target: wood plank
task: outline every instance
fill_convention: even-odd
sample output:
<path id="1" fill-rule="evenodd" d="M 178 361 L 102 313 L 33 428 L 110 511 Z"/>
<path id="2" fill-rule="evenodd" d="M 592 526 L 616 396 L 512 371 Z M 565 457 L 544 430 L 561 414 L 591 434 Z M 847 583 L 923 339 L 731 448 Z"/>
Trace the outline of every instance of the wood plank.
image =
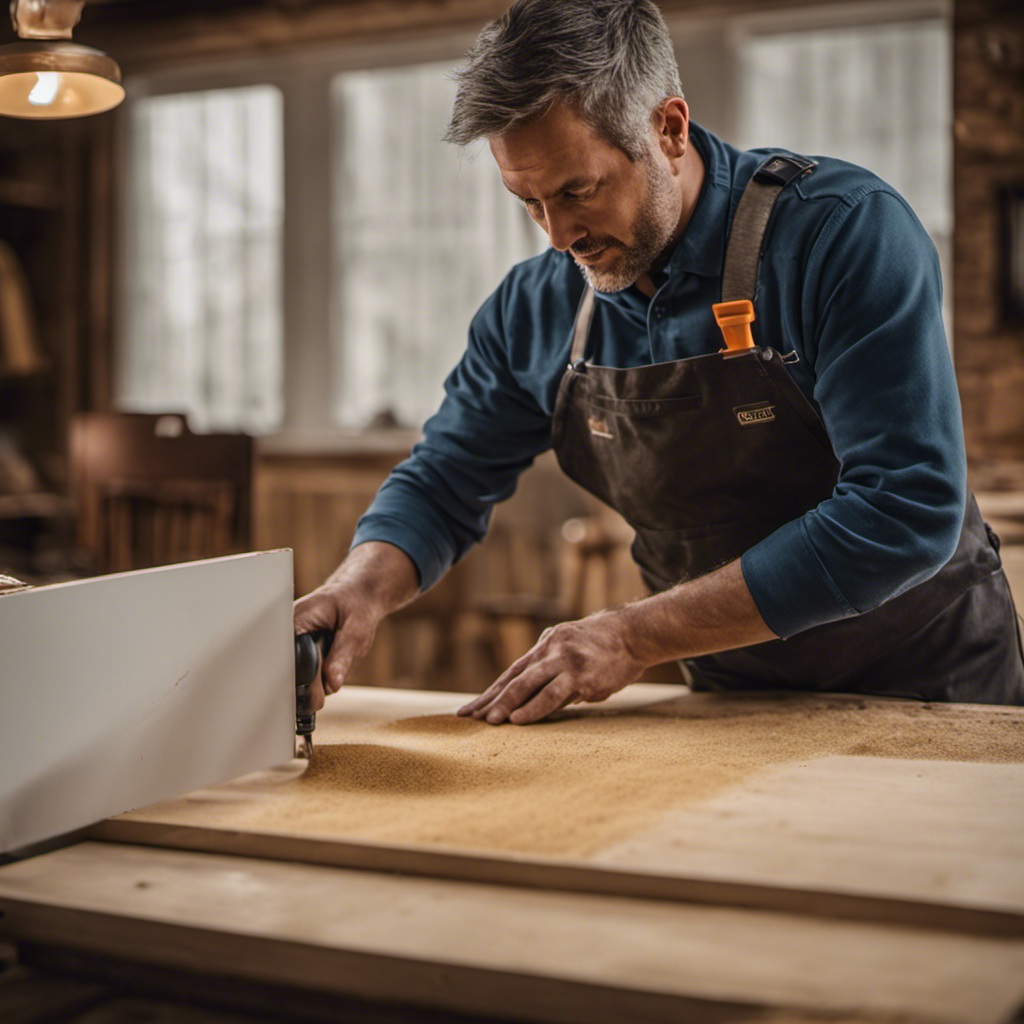
<path id="1" fill-rule="evenodd" d="M 501 805 L 520 783 L 513 774 L 493 790 L 493 806 L 475 792 L 467 739 L 425 742 L 416 723 L 439 724 L 429 713 L 451 712 L 464 695 L 345 688 L 320 715 L 319 749 L 346 742 L 368 766 L 369 777 L 339 777 L 337 794 L 304 788 L 299 762 L 110 820 L 91 832 L 97 838 L 506 884 L 741 906 L 997 934 L 1024 935 L 1024 711 L 1016 708 L 924 705 L 861 698 L 683 695 L 683 688 L 636 685 L 601 707 L 563 713 L 562 722 L 526 730 L 479 728 L 480 756 L 509 752 L 486 744 L 551 740 L 537 749 L 536 802 L 552 804 L 554 812 Z M 733 757 L 740 767 L 724 782 L 702 783 L 700 759 L 656 765 L 670 791 L 665 802 L 637 815 L 631 805 L 648 797 L 649 775 L 631 788 L 628 761 L 597 822 L 591 848 L 582 853 L 532 847 L 528 833 L 577 812 L 570 799 L 557 801 L 560 776 L 573 758 L 612 764 L 635 756 L 636 736 L 652 737 L 651 729 L 678 729 L 680 750 L 701 744 L 705 764 Z M 757 754 L 799 727 L 812 736 L 788 763 L 758 763 Z M 478 810 L 511 819 L 501 824 L 519 846 L 479 845 Z M 450 794 L 430 792 L 429 774 L 440 758 L 453 758 L 462 773 Z M 631 752 L 607 739 L 588 749 L 587 718 L 597 725 L 615 715 Z M 429 804 L 435 839 L 402 839 L 401 823 Z M 839 735 L 847 750 L 905 748 L 906 757 L 834 754 L 823 738 Z M 378 785 L 373 772 L 398 774 L 399 793 Z M 359 821 L 360 800 L 372 811 L 370 826 Z M 738 742 L 757 748 L 741 763 Z M 979 760 L 944 760 L 943 751 Z"/>
<path id="2" fill-rule="evenodd" d="M 469 1015 L 404 1003 L 357 1000 L 343 994 L 315 992 L 289 986 L 177 970 L 75 950 L 22 943 L 20 950 L 25 962 L 32 968 L 34 982 L 41 988 L 68 984 L 68 979 L 87 979 L 79 985 L 95 986 L 95 979 L 112 986 L 110 999 L 79 1018 L 61 1018 L 61 1024 L 202 1024 L 265 1024 L 268 1019 L 280 1019 L 283 1007 L 289 1018 L 308 1024 L 495 1024 L 495 1013 Z M 816 1012 L 754 1009 L 729 1018 L 729 1024 L 879 1024 L 877 1015 L 823 1015 Z M 4 1015 L 10 1007 L 4 999 L 4 977 L 0 974 L 0 1019 L 7 1024 L 54 1024 L 53 1017 L 30 1020 L 10 1020 Z M 904 1015 L 899 1024 L 916 1024 Z"/>
<path id="3" fill-rule="evenodd" d="M 292 570 L 289 550 L 237 556 L 33 588 L 0 597 L 0 649 L 3 653 L 4 703 L 0 723 L 0 850 L 15 849 L 86 825 L 115 813 L 287 759 L 294 750 L 294 659 L 291 616 Z"/>
<path id="4" fill-rule="evenodd" d="M 1024 937 L 1024 919 L 1019 913 L 916 899 L 889 898 L 869 893 L 837 891 L 828 881 L 819 889 L 802 881 L 792 884 L 727 879 L 688 865 L 684 871 L 676 863 L 659 870 L 655 867 L 621 869 L 532 858 L 441 852 L 427 849 L 321 839 L 276 833 L 252 833 L 116 819 L 96 826 L 89 834 L 101 840 L 369 870 L 384 871 L 441 879 L 474 881 L 555 891 L 611 895 L 780 912 L 828 919 L 886 923 L 988 936 Z"/>
<path id="5" fill-rule="evenodd" d="M 1024 942 L 938 932 L 634 899 L 547 892 L 111 844 L 85 843 L 0 869 L 0 906 L 9 933 L 26 942 L 60 941 L 68 946 L 208 974 L 220 973 L 379 1000 L 402 1001 L 472 1013 L 506 1013 L 518 1019 L 585 1024 L 655 1021 L 721 1022 L 756 1017 L 756 1011 L 832 1014 L 956 1024 L 994 1024 L 1007 1020 L 1024 995 Z"/>
<path id="6" fill-rule="evenodd" d="M 597 860 L 653 872 L 670 871 L 682 852 L 692 870 L 738 881 L 749 877 L 751 837 L 755 837 L 759 877 L 781 886 L 818 886 L 836 893 L 855 893 L 869 886 L 874 894 L 908 895 L 966 906 L 1004 908 L 1024 924 L 1024 798 L 1020 766 L 856 757 L 830 757 L 772 769 L 749 785 L 721 794 L 709 802 L 667 814 L 638 836 L 601 852 Z"/>

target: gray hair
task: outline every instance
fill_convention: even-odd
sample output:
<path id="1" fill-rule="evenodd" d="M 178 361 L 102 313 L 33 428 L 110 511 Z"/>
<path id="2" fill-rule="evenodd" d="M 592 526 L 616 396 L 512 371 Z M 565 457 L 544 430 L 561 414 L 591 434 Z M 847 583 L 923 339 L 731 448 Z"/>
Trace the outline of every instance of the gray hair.
<path id="1" fill-rule="evenodd" d="M 543 115 L 559 99 L 573 106 L 596 134 L 637 162 L 649 151 L 652 113 L 666 97 L 683 96 L 673 46 L 661 12 L 651 0 L 516 0 L 504 14 L 484 27 L 469 53 L 467 65 L 455 72 L 458 88 L 453 113 L 443 140 L 464 146 L 480 138 L 494 138 L 518 129 Z"/>

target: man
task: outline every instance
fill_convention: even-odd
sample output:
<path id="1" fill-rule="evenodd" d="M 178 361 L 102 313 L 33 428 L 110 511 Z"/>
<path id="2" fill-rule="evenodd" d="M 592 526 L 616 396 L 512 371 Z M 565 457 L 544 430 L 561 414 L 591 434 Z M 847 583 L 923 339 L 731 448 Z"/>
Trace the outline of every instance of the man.
<path id="1" fill-rule="evenodd" d="M 926 699 L 1024 703 L 1024 673 L 1015 613 L 992 536 L 969 493 L 957 391 L 940 318 L 941 287 L 935 250 L 907 204 L 878 177 L 842 161 L 737 151 L 690 121 L 665 23 L 651 0 L 517 0 L 503 17 L 484 28 L 463 72 L 447 140 L 462 144 L 486 137 L 504 184 L 550 237 L 549 251 L 514 268 L 472 321 L 467 352 L 446 383 L 447 398 L 410 458 L 394 471 L 359 524 L 349 557 L 319 589 L 296 603 L 295 630 L 335 632 L 323 674 L 326 692 L 336 692 L 354 658 L 367 651 L 380 619 L 430 585 L 485 532 L 491 506 L 511 494 L 518 474 L 551 445 L 568 475 L 619 510 L 638 532 L 633 552 L 653 596 L 554 628 L 462 712 L 495 724 L 532 722 L 573 701 L 598 701 L 637 679 L 649 665 L 684 658 L 700 687 L 851 691 Z M 758 346 L 743 347 L 749 329 Z"/>

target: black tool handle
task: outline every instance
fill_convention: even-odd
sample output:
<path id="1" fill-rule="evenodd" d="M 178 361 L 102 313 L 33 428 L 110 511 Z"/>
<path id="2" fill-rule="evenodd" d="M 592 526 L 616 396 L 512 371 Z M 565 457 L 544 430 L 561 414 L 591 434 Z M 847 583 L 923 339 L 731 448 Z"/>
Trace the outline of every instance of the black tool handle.
<path id="1" fill-rule="evenodd" d="M 320 644 L 327 640 L 328 635 L 324 630 L 295 635 L 296 733 L 300 736 L 311 736 L 316 726 L 316 714 L 312 706 L 312 691 L 320 669 L 322 657 Z"/>

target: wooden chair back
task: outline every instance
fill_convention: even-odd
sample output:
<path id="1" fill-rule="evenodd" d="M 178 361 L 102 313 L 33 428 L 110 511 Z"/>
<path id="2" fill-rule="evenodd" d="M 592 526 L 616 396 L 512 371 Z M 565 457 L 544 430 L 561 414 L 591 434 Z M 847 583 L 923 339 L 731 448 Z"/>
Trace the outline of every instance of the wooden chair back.
<path id="1" fill-rule="evenodd" d="M 75 496 L 79 543 L 93 569 L 114 572 L 246 551 L 251 545 L 253 452 L 252 437 L 242 434 L 193 434 L 184 416 L 179 414 L 83 413 L 73 418 L 70 445 L 73 492 Z"/>

